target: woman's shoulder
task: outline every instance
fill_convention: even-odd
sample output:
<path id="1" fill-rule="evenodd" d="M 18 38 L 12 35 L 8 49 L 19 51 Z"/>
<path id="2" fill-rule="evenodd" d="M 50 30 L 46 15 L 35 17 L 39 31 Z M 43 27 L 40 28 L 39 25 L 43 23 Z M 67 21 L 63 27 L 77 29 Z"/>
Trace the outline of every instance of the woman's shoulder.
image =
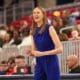
<path id="1" fill-rule="evenodd" d="M 52 25 L 48 23 L 47 22 L 46 27 L 50 27 Z"/>
<path id="2" fill-rule="evenodd" d="M 49 29 L 51 25 L 52 24 L 46 24 L 46 29 L 48 29 L 49 31 Z"/>
<path id="3" fill-rule="evenodd" d="M 54 29 L 54 27 L 50 24 L 46 24 L 46 26 L 47 30 L 52 29 Z"/>

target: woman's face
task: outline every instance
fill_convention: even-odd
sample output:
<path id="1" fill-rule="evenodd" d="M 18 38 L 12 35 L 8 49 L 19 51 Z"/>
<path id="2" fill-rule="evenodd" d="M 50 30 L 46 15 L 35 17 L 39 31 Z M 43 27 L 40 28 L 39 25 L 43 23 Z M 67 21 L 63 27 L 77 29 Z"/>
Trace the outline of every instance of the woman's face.
<path id="1" fill-rule="evenodd" d="M 35 8 L 33 11 L 33 20 L 37 23 L 43 20 L 43 14 L 41 10 L 39 8 Z"/>

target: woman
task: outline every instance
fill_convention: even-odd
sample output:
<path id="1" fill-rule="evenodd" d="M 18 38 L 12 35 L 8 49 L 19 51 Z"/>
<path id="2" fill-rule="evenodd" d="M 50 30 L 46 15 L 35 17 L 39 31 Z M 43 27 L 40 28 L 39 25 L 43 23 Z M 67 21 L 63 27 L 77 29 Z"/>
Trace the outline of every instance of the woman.
<path id="1" fill-rule="evenodd" d="M 33 21 L 31 35 L 32 33 L 32 50 L 28 50 L 27 48 L 27 53 L 28 55 L 36 57 L 36 63 L 34 76 L 34 80 L 60 80 L 60 73 L 59 68 L 58 59 L 56 54 L 58 54 L 62 52 L 62 46 L 58 37 L 57 36 L 57 35 L 52 25 L 51 27 L 48 23 L 45 11 L 43 8 L 38 7 L 34 9 L 33 12 Z"/>

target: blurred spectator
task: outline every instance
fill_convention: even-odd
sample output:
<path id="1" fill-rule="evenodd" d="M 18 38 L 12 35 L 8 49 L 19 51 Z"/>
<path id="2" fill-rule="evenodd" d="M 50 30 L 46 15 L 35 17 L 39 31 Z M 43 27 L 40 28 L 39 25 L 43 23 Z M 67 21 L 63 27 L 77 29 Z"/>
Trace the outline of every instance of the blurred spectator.
<path id="1" fill-rule="evenodd" d="M 66 27 L 65 26 L 62 19 L 60 17 L 58 23 L 60 28 Z"/>
<path id="2" fill-rule="evenodd" d="M 77 56 L 75 55 L 69 55 L 67 58 L 67 62 L 66 62 L 68 66 L 69 70 L 70 69 L 69 73 L 80 73 L 80 69 L 79 60 Z"/>
<path id="3" fill-rule="evenodd" d="M 31 48 L 31 42 L 30 29 L 28 28 L 24 29 L 22 31 L 22 37 L 23 35 L 22 41 L 20 45 L 17 47 L 26 46 Z"/>
<path id="4" fill-rule="evenodd" d="M 70 11 L 69 18 L 68 23 L 69 21 L 69 25 L 76 25 L 76 19 L 79 15 L 80 13 L 78 9 L 79 8 L 71 8 Z"/>
<path id="5" fill-rule="evenodd" d="M 78 8 L 71 8 L 74 10 L 70 13 L 70 17 L 71 16 L 75 18 L 77 18 L 78 17 L 80 13 Z"/>
<path id="6" fill-rule="evenodd" d="M 26 64 L 25 57 L 21 55 L 17 55 L 19 56 L 16 56 L 15 61 L 16 66 L 15 70 L 15 74 L 31 74 L 31 68 Z"/>
<path id="7" fill-rule="evenodd" d="M 68 41 L 68 37 L 65 33 L 61 33 L 60 35 L 59 33 L 59 37 L 60 41 Z"/>
<path id="8" fill-rule="evenodd" d="M 53 19 L 52 20 L 52 24 L 54 28 L 58 26 L 58 22 L 56 18 L 55 18 Z"/>
<path id="9" fill-rule="evenodd" d="M 4 29 L 4 26 L 0 26 L 0 35 L 3 36 L 8 32 Z"/>
<path id="10" fill-rule="evenodd" d="M 55 29 L 57 33 L 58 35 L 60 31 L 60 29 L 64 27 L 63 20 L 60 18 L 59 17 L 56 17 L 52 20 L 52 24 Z"/>
<path id="11" fill-rule="evenodd" d="M 10 26 L 7 25 L 3 28 L 7 31 L 10 31 Z"/>
<path id="12" fill-rule="evenodd" d="M 15 69 L 15 57 L 10 57 L 8 60 L 8 69 L 6 74 L 9 75 L 13 75 L 15 72 L 14 67 Z"/>
<path id="13" fill-rule="evenodd" d="M 69 24 L 68 19 L 69 21 L 69 10 L 63 10 L 61 15 L 62 21 L 63 19 L 63 24 L 66 26 L 70 25 Z"/>
<path id="14" fill-rule="evenodd" d="M 0 48 L 2 48 L 4 42 L 3 41 L 2 35 L 0 35 Z"/>
<path id="15" fill-rule="evenodd" d="M 13 56 L 9 58 L 7 62 L 9 67 L 13 67 L 15 64 L 15 57 Z"/>
<path id="16" fill-rule="evenodd" d="M 1 61 L 0 66 L 0 75 L 5 75 L 7 72 L 8 68 L 7 61 L 3 60 L 5 61 Z"/>
<path id="17" fill-rule="evenodd" d="M 21 40 L 19 31 L 14 31 L 13 34 L 13 40 L 12 45 L 17 45 L 21 44 L 22 40 Z"/>
<path id="18" fill-rule="evenodd" d="M 74 30 L 71 32 L 72 38 L 69 39 L 71 40 L 79 40 L 80 39 L 79 34 L 77 30 Z"/>
<path id="19" fill-rule="evenodd" d="M 10 25 L 10 31 L 13 32 L 16 30 L 16 27 L 12 25 Z"/>
<path id="20" fill-rule="evenodd" d="M 13 36 L 13 31 L 15 31 L 15 27 L 14 29 L 13 26 L 9 25 L 6 25 L 4 28 L 8 34 L 9 33 L 11 35 L 11 39 Z"/>
<path id="21" fill-rule="evenodd" d="M 11 34 L 7 33 L 6 33 L 4 37 L 4 42 L 3 47 L 5 47 L 10 46 L 12 42 L 11 39 Z"/>
<path id="22" fill-rule="evenodd" d="M 70 15 L 69 18 L 68 22 L 70 27 L 71 26 L 73 25 L 74 26 L 76 24 L 75 17 Z"/>
<path id="23" fill-rule="evenodd" d="M 8 32 L 11 36 L 12 39 L 13 37 L 13 32 L 16 31 L 16 27 L 12 25 L 9 25 L 9 29 L 7 30 L 7 34 Z"/>
<path id="24" fill-rule="evenodd" d="M 20 27 L 21 25 L 20 30 L 21 31 L 27 28 L 28 27 L 29 29 L 28 22 L 24 20 L 23 19 L 20 23 Z"/>

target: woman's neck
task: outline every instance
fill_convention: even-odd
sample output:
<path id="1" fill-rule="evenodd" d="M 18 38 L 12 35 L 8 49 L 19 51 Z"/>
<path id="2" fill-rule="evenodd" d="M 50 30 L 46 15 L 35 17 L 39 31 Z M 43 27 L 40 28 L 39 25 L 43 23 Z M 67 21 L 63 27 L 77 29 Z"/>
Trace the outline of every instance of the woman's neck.
<path id="1" fill-rule="evenodd" d="M 41 21 L 37 23 L 37 26 L 40 27 L 43 23 L 43 21 Z"/>

